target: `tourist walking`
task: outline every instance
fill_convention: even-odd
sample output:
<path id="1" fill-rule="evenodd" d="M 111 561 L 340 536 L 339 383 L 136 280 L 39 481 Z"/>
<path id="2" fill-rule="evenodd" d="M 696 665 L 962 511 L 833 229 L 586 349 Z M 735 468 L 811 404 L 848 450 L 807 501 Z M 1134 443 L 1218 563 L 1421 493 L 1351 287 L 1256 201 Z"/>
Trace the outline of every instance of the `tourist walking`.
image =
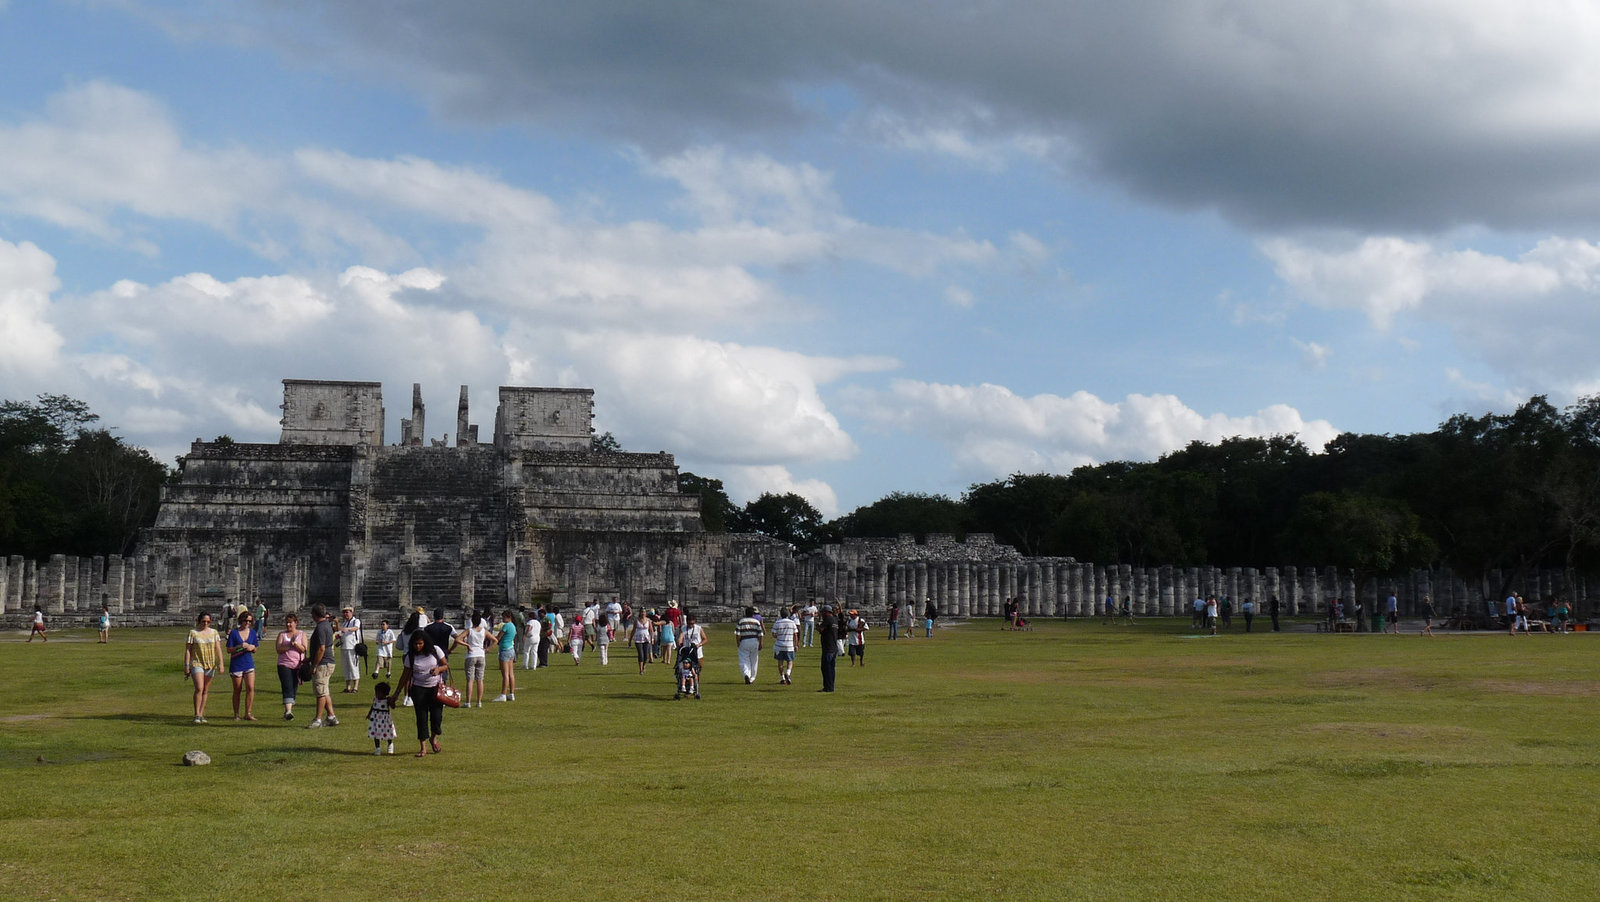
<path id="1" fill-rule="evenodd" d="M 857 611 L 853 610 L 849 612 L 848 629 L 848 645 L 850 666 L 864 666 L 864 654 L 865 650 L 864 635 L 869 628 L 866 618 Z"/>
<path id="2" fill-rule="evenodd" d="M 1430 595 L 1425 595 L 1422 600 L 1421 611 L 1425 621 L 1424 626 L 1418 635 L 1433 636 L 1433 622 L 1435 615 L 1435 608 Z"/>
<path id="3" fill-rule="evenodd" d="M 386 742 L 388 754 L 394 755 L 394 741 L 397 737 L 397 730 L 393 720 L 389 699 L 390 685 L 386 682 L 377 682 L 374 688 L 374 697 L 369 707 L 368 718 L 369 727 L 368 734 L 374 743 L 374 755 L 382 754 L 382 747 Z"/>
<path id="4" fill-rule="evenodd" d="M 796 648 L 796 640 L 801 630 L 797 612 L 791 611 L 788 616 L 782 616 L 771 626 L 774 639 L 775 657 L 780 677 L 780 684 L 787 685 L 792 684 L 792 671 Z"/>
<path id="5" fill-rule="evenodd" d="M 538 668 L 538 647 L 541 641 L 543 630 L 542 618 L 536 610 L 532 615 L 527 618 L 528 634 L 523 653 L 523 666 L 525 670 L 533 670 Z"/>
<path id="6" fill-rule="evenodd" d="M 632 626 L 630 639 L 636 650 L 639 674 L 644 675 L 646 671 L 646 666 L 652 658 L 654 638 L 653 633 L 653 625 L 648 617 L 640 616 L 635 618 Z"/>
<path id="7" fill-rule="evenodd" d="M 839 620 L 830 604 L 824 605 L 820 618 L 819 638 L 820 644 L 820 665 L 822 680 L 821 692 L 835 692 L 836 665 L 841 637 Z"/>
<path id="8" fill-rule="evenodd" d="M 313 690 L 316 708 L 313 720 L 307 729 L 338 725 L 331 694 L 330 684 L 335 668 L 335 632 L 330 618 L 324 606 L 318 602 L 312 609 L 314 624 L 309 639 L 307 656 L 311 662 Z"/>
<path id="9" fill-rule="evenodd" d="M 737 621 L 735 628 L 735 639 L 740 670 L 746 684 L 752 684 L 756 680 L 760 652 L 763 646 L 763 637 L 764 631 L 762 623 L 757 617 L 755 607 L 747 607 L 744 616 Z"/>
<path id="10" fill-rule="evenodd" d="M 1212 635 L 1217 635 L 1218 629 L 1218 603 L 1215 596 L 1209 596 L 1206 600 L 1205 618 Z"/>
<path id="11" fill-rule="evenodd" d="M 1275 594 L 1269 598 L 1269 614 L 1271 619 L 1273 632 L 1280 632 L 1280 627 L 1279 620 L 1281 604 L 1279 599 Z"/>
<path id="12" fill-rule="evenodd" d="M 35 635 L 39 636 L 43 642 L 47 642 L 48 638 L 45 631 L 45 620 L 44 615 L 40 606 L 36 605 L 34 611 L 29 635 L 27 642 L 31 643 Z"/>
<path id="13" fill-rule="evenodd" d="M 676 645 L 678 625 L 681 619 L 675 602 L 670 600 L 657 629 L 657 646 L 660 652 L 661 660 L 669 666 L 673 665 Z"/>
<path id="14" fill-rule="evenodd" d="M 898 636 L 898 627 L 899 607 L 897 603 L 891 602 L 888 609 L 888 639 L 891 641 L 896 640 Z"/>
<path id="15" fill-rule="evenodd" d="M 1245 622 L 1246 632 L 1251 633 L 1255 610 L 1252 598 L 1246 598 L 1241 605 L 1241 613 Z"/>
<path id="16" fill-rule="evenodd" d="M 1398 602 L 1397 598 L 1392 589 L 1385 602 L 1386 608 L 1385 612 L 1388 620 L 1386 631 L 1391 632 L 1396 635 L 1400 635 L 1400 630 L 1398 624 Z"/>
<path id="17" fill-rule="evenodd" d="M 401 678 L 390 701 L 391 711 L 402 695 L 410 699 L 415 712 L 419 750 L 415 757 L 424 758 L 431 749 L 435 754 L 441 751 L 439 738 L 442 734 L 443 705 L 436 695 L 450 666 L 442 649 L 432 645 L 427 635 L 420 631 L 413 635 L 404 658 Z"/>
<path id="18" fill-rule="evenodd" d="M 383 619 L 377 638 L 378 645 L 372 678 L 377 679 L 381 669 L 384 679 L 392 679 L 392 660 L 398 637 L 395 631 L 390 626 L 389 621 Z"/>
<path id="19" fill-rule="evenodd" d="M 938 610 L 930 598 L 925 599 L 924 619 L 925 637 L 932 638 L 934 628 L 938 615 Z"/>
<path id="20" fill-rule="evenodd" d="M 297 614 L 290 613 L 285 616 L 285 625 L 276 638 L 277 662 L 277 671 L 280 682 L 282 702 L 284 707 L 283 720 L 292 721 L 294 717 L 293 710 L 296 700 L 298 686 L 300 682 L 298 672 L 307 650 L 307 636 L 299 629 Z"/>
<path id="21" fill-rule="evenodd" d="M 205 612 L 197 616 L 196 628 L 189 631 L 185 645 L 184 671 L 192 680 L 194 689 L 193 696 L 194 724 L 206 724 L 205 711 L 211 682 L 220 669 L 223 655 L 223 639 L 211 625 L 211 616 Z"/>
<path id="22" fill-rule="evenodd" d="M 97 644 L 108 644 L 110 621 L 110 614 L 108 606 L 103 603 L 98 618 L 98 637 Z"/>
<path id="23" fill-rule="evenodd" d="M 234 719 L 241 720 L 241 696 L 244 703 L 243 720 L 257 721 L 253 713 L 255 694 L 255 664 L 253 656 L 258 647 L 260 639 L 259 629 L 253 616 L 246 607 L 241 606 L 237 624 L 228 634 L 227 645 L 230 657 L 229 672 L 232 683 L 232 704 Z"/>
<path id="24" fill-rule="evenodd" d="M 571 655 L 575 665 L 579 665 L 586 640 L 585 630 L 580 620 L 576 620 L 569 628 L 568 645 L 568 650 Z"/>
<path id="25" fill-rule="evenodd" d="M 704 628 L 697 623 L 696 615 L 689 613 L 686 617 L 686 624 L 684 628 L 679 649 L 680 657 L 687 653 L 691 658 L 690 663 L 697 674 L 703 669 L 704 651 L 706 636 Z"/>

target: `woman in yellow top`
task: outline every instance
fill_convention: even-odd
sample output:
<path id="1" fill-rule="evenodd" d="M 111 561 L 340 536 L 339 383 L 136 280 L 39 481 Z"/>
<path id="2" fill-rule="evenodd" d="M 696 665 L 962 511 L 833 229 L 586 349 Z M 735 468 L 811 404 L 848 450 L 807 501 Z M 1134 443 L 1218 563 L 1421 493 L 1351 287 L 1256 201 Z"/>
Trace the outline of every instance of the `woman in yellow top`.
<path id="1" fill-rule="evenodd" d="M 202 613 L 197 617 L 197 628 L 189 632 L 185 647 L 184 671 L 194 682 L 194 724 L 206 724 L 204 715 L 211 681 L 220 669 L 223 658 L 223 641 L 221 635 L 211 627 L 211 615 Z"/>

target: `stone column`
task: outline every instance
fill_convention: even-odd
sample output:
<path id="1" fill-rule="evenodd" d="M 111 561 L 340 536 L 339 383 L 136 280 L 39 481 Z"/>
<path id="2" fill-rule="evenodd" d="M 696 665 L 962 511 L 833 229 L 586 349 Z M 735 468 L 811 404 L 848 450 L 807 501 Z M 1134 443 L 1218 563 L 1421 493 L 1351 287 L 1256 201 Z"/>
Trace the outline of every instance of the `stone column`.
<path id="1" fill-rule="evenodd" d="M 105 603 L 112 613 L 123 613 L 123 598 L 125 575 L 123 560 L 120 555 L 112 555 L 107 558 L 104 581 L 102 589 L 105 599 Z"/>
<path id="2" fill-rule="evenodd" d="M 80 563 L 79 558 L 75 556 L 66 556 L 63 563 L 61 583 L 61 592 L 59 604 L 59 613 L 69 613 L 77 611 L 77 603 Z"/>
<path id="3" fill-rule="evenodd" d="M 42 606 L 47 614 L 60 614 L 64 612 L 64 576 L 66 565 L 66 555 L 55 554 L 49 558 L 41 584 Z"/>
<path id="4" fill-rule="evenodd" d="M 4 561 L 0 559 L 0 615 L 18 610 L 10 601 L 10 596 L 13 585 L 10 568 L 4 565 Z"/>
<path id="5" fill-rule="evenodd" d="M 8 577 L 8 587 L 5 599 L 5 609 L 12 612 L 27 610 L 31 610 L 31 603 L 25 610 L 23 606 L 24 576 L 24 558 L 20 555 L 11 555 L 7 561 Z"/>

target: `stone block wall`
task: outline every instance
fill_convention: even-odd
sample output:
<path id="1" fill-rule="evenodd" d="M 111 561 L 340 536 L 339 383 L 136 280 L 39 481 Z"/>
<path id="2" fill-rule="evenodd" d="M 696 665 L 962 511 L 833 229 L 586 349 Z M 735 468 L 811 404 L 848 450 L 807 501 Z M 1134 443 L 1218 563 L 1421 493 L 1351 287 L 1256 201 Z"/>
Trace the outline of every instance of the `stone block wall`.
<path id="1" fill-rule="evenodd" d="M 494 444 L 508 450 L 587 451 L 592 443 L 593 389 L 516 387 L 501 386 L 499 391 Z"/>
<path id="2" fill-rule="evenodd" d="M 339 445 L 382 445 L 384 441 L 384 412 L 381 383 L 284 379 L 280 444 Z"/>

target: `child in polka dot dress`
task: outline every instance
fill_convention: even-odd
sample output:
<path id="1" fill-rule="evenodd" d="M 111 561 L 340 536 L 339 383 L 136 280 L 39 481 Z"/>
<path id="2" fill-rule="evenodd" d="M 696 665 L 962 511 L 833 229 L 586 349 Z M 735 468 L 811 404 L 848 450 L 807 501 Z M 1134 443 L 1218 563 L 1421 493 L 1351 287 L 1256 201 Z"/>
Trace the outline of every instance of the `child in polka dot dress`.
<path id="1" fill-rule="evenodd" d="M 387 682 L 380 682 L 374 688 L 375 696 L 368 713 L 369 728 L 368 735 L 374 742 L 374 755 L 383 754 L 383 744 L 387 742 L 387 753 L 394 755 L 394 741 L 397 736 L 397 731 L 393 721 L 388 699 L 391 688 Z"/>

